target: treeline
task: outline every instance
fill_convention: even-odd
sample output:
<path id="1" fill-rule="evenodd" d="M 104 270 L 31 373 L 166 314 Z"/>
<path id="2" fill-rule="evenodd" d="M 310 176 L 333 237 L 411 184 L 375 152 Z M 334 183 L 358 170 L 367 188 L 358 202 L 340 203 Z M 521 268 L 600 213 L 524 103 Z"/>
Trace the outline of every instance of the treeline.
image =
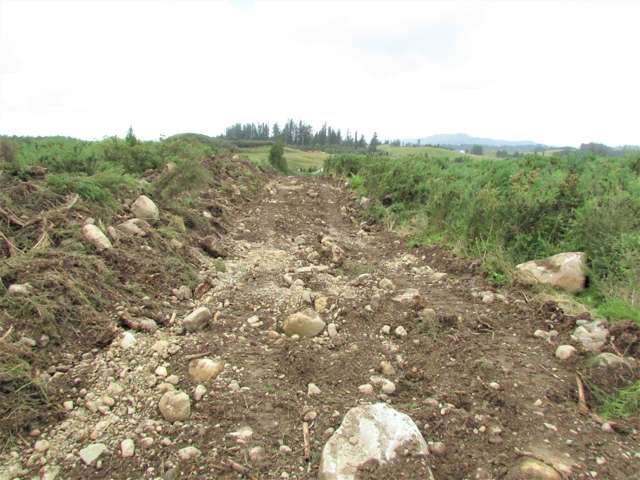
<path id="1" fill-rule="evenodd" d="M 341 129 L 336 129 L 325 123 L 315 133 L 312 126 L 301 121 L 296 121 L 289 119 L 282 127 L 276 122 L 271 126 L 267 123 L 237 123 L 227 128 L 224 137 L 229 140 L 274 140 L 281 139 L 285 144 L 301 146 L 316 146 L 323 147 L 344 146 L 356 149 L 367 149 L 374 150 L 380 144 L 376 132 L 368 143 L 365 136 L 355 131 L 353 135 L 349 129 L 344 135 Z"/>

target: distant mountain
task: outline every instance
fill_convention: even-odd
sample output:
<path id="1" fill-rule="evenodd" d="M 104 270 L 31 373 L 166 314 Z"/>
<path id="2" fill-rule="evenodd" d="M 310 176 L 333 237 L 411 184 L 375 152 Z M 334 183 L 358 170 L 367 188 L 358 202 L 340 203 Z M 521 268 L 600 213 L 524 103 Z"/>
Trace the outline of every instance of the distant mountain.
<path id="1" fill-rule="evenodd" d="M 404 141 L 407 143 L 417 143 L 419 140 L 421 144 L 438 145 L 454 145 L 458 146 L 465 145 L 477 145 L 494 147 L 507 146 L 521 146 L 542 145 L 533 141 L 515 141 L 495 139 L 475 137 L 462 133 L 457 133 L 455 134 L 444 134 L 434 135 L 417 139 L 408 139 Z"/>

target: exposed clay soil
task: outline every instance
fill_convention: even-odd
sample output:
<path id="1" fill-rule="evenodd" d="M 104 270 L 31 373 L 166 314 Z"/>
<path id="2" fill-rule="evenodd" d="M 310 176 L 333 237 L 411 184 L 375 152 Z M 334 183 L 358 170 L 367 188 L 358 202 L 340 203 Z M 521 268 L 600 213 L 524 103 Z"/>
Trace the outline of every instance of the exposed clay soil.
<path id="1" fill-rule="evenodd" d="M 199 479 L 316 479 L 321 449 L 348 409 L 361 403 L 381 400 L 360 394 L 357 387 L 378 373 L 380 362 L 387 359 L 395 369 L 396 392 L 382 399 L 412 418 L 428 442 L 443 442 L 444 452 L 417 459 L 405 458 L 395 464 L 362 468 L 361 479 L 425 479 L 428 466 L 436 479 L 501 479 L 524 452 L 550 452 L 573 466 L 568 478 L 631 479 L 640 470 L 638 420 L 621 421 L 618 432 L 605 432 L 594 416 L 578 413 L 576 375 L 586 355 L 567 363 L 554 357 L 556 346 L 567 342 L 576 320 L 549 303 L 537 303 L 530 292 L 515 290 L 496 291 L 484 280 L 476 265 L 437 247 L 408 249 L 402 239 L 376 225 L 364 225 L 354 198 L 338 181 L 327 178 L 277 177 L 234 213 L 223 241 L 230 255 L 214 261 L 202 254 L 201 278 L 207 278 L 211 288 L 198 299 L 177 301 L 171 291 L 159 292 L 154 302 L 165 301 L 176 313 L 175 319 L 153 333 L 137 333 L 137 345 L 125 351 L 118 340 L 75 363 L 61 384 L 60 400 L 74 400 L 74 409 L 63 418 L 37 427 L 50 444 L 48 454 L 33 454 L 34 438 L 24 437 L 12 451 L 2 453 L 5 466 L 19 457 L 23 467 L 35 476 L 44 463 L 60 467 L 60 479 L 188 478 Z M 192 395 L 196 385 L 187 374 L 188 356 L 200 354 L 222 358 L 226 365 L 201 401 L 193 401 L 190 420 L 170 425 L 160 414 L 156 405 L 160 397 L 154 372 L 161 365 L 180 378 L 176 387 Z M 338 336 L 293 340 L 281 335 L 285 315 L 310 307 L 308 299 L 326 296 L 329 311 L 320 313 L 327 323 L 337 324 Z M 179 321 L 198 304 L 206 304 L 219 315 L 206 330 L 184 334 Z M 85 410 L 86 390 L 100 397 L 115 380 L 126 389 L 108 413 Z M 76 453 L 91 442 L 104 442 L 108 448 L 99 467 L 83 465 Z M 620 328 L 626 353 L 638 356 L 637 329 L 630 325 Z M 302 432 L 303 417 L 311 410 L 318 414 L 310 423 L 310 458 L 305 460 Z M 320 241 L 327 234 L 345 251 L 344 260 L 334 261 Z M 181 462 L 176 452 L 186 446 L 195 446 L 203 453 L 195 460 Z M 126 437 L 136 442 L 135 456 L 122 459 L 119 444 Z M 420 299 L 399 303 L 391 299 L 408 288 L 419 289 Z M 254 433 L 244 444 L 228 434 L 248 425 Z M 536 329 L 560 331 L 552 343 L 531 335 Z M 418 312 L 426 306 L 437 312 L 436 322 L 420 322 Z M 258 445 L 265 448 L 264 459 L 250 460 L 247 450 Z M 175 347 L 164 353 L 151 348 L 160 339 Z M 393 293 L 377 287 L 384 277 L 396 284 Z M 489 304 L 482 301 L 480 291 L 502 294 Z M 322 391 L 318 396 L 307 396 L 308 383 L 315 383 Z M 264 323 L 255 329 L 246 322 L 254 314 Z M 304 281 L 304 286 L 290 286 L 283 275 Z M 399 339 L 392 332 L 402 325 L 409 335 Z M 142 438 L 153 438 L 153 445 L 142 447 Z M 280 453 L 281 444 L 291 447 L 291 453 Z M 391 334 L 380 333 L 384 325 L 391 326 Z M 229 387 L 234 380 L 241 386 L 238 392 Z M 439 279 L 427 267 L 447 275 Z M 312 265 L 329 267 L 302 270 Z"/>

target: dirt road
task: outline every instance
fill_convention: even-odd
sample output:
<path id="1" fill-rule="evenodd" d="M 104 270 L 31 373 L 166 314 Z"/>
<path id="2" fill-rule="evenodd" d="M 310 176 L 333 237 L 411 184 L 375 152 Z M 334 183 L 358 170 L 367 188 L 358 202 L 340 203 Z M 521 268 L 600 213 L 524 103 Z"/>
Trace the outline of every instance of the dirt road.
<path id="1" fill-rule="evenodd" d="M 4 459 L 5 468 L 17 459 L 30 474 L 59 472 L 57 478 L 196 478 L 200 479 L 271 478 L 316 479 L 322 447 L 350 408 L 364 402 L 385 401 L 412 418 L 428 442 L 434 442 L 430 456 L 362 472 L 362 478 L 424 479 L 429 465 L 436 479 L 501 479 L 525 452 L 566 473 L 566 478 L 631 479 L 640 469 L 638 435 L 631 424 L 625 433 L 604 431 L 600 422 L 577 411 L 576 361 L 562 362 L 553 355 L 557 346 L 568 342 L 575 320 L 551 305 L 538 303 L 516 290 L 497 291 L 484 281 L 472 262 L 462 260 L 438 248 L 408 249 L 400 237 L 363 222 L 356 200 L 336 181 L 325 178 L 280 177 L 271 181 L 251 204 L 235 214 L 232 230 L 224 239 L 228 257 L 214 260 L 204 256 L 201 274 L 212 286 L 197 300 L 177 300 L 164 291 L 164 301 L 177 311 L 173 323 L 152 333 L 135 333 L 135 343 L 127 347 L 120 335 L 109 348 L 85 356 L 67 374 L 77 385 L 69 391 L 66 418 L 41 430 L 36 452 L 33 439 L 24 439 L 23 449 Z M 329 326 L 321 336 L 292 339 L 282 334 L 282 321 L 290 314 L 314 307 Z M 190 418 L 171 424 L 163 419 L 157 403 L 165 391 L 176 388 L 191 396 Z M 196 383 L 187 370 L 194 357 L 220 358 L 226 366 L 214 380 L 202 383 L 206 390 L 200 400 L 194 400 Z M 185 333 L 180 319 L 200 305 L 207 305 L 215 315 L 207 329 Z M 95 463 L 87 467 L 77 454 L 91 443 L 105 444 L 106 449 Z M 383 376 L 396 387 L 383 394 L 373 376 Z M 136 453 L 123 459 L 121 441 L 131 438 Z M 549 341 L 532 335 L 537 330 L 557 330 L 560 334 Z M 305 459 L 303 425 L 309 425 L 309 460 Z M 373 395 L 358 387 L 373 383 Z"/>

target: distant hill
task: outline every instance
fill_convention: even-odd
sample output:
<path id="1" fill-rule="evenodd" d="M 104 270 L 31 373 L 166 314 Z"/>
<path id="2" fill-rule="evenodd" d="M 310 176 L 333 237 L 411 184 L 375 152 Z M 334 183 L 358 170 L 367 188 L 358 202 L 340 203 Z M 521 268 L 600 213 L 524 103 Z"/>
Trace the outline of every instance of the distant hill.
<path id="1" fill-rule="evenodd" d="M 403 142 L 413 144 L 419 142 L 423 145 L 453 145 L 457 146 L 466 145 L 478 145 L 491 147 L 512 146 L 510 147 L 529 146 L 537 146 L 542 145 L 536 142 L 527 140 L 519 141 L 514 141 L 506 140 L 475 137 L 462 133 L 454 134 L 441 134 L 424 137 L 417 139 L 408 139 Z"/>

